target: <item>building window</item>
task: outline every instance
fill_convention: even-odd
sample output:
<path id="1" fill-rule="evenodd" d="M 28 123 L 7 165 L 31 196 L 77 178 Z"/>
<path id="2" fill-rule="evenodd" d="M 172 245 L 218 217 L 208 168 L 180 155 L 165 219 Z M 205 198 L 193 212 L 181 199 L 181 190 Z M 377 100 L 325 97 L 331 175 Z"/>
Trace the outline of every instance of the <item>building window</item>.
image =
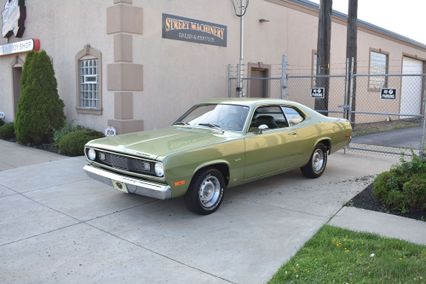
<path id="1" fill-rule="evenodd" d="M 101 53 L 88 45 L 76 55 L 77 86 L 77 112 L 81 113 L 96 114 L 102 114 L 102 68 L 101 61 L 102 63 Z"/>
<path id="2" fill-rule="evenodd" d="M 387 76 L 378 76 L 387 73 L 388 69 L 388 54 L 382 52 L 374 51 L 370 51 L 369 75 L 369 84 L 368 86 L 369 90 L 375 91 L 387 86 Z"/>
<path id="3" fill-rule="evenodd" d="M 79 105 L 81 108 L 98 109 L 100 105 L 99 90 L 99 84 L 98 75 L 99 77 L 98 62 L 99 60 L 95 58 L 84 58 L 80 60 L 80 96 L 80 100 Z"/>

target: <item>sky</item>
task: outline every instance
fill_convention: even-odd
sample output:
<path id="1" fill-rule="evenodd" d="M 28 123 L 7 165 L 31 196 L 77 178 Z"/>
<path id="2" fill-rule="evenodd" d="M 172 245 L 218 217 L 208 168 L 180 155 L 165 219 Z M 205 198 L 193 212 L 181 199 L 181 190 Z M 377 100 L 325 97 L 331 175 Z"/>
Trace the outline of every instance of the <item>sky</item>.
<path id="1" fill-rule="evenodd" d="M 358 19 L 360 19 L 394 32 L 424 44 L 426 44 L 426 0 L 358 0 Z M 348 0 L 333 0 L 333 9 L 346 14 L 348 13 Z M 319 4 L 320 0 L 311 0 L 311 1 Z"/>

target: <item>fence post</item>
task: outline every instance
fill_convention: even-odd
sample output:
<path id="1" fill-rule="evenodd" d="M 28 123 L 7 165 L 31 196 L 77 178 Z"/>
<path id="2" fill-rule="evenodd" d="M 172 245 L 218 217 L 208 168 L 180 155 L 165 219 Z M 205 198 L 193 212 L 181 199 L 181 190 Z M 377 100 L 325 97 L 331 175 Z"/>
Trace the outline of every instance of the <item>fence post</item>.
<path id="1" fill-rule="evenodd" d="M 349 92 L 349 100 L 348 109 L 349 107 L 348 113 L 350 114 L 349 117 L 350 117 L 349 120 L 352 125 L 352 127 L 355 127 L 355 111 L 356 105 L 355 107 L 356 102 L 355 99 L 356 93 L 355 95 L 353 86 L 356 75 L 355 73 L 354 75 L 354 58 L 351 58 L 351 67 L 349 71 L 349 86 L 348 84 Z"/>
<path id="2" fill-rule="evenodd" d="M 288 62 L 287 57 L 286 55 L 282 55 L 282 62 L 281 71 L 282 69 L 281 76 L 281 81 L 280 79 L 281 86 L 280 91 L 281 99 L 288 99 Z"/>
<path id="3" fill-rule="evenodd" d="M 426 76 L 423 76 L 422 80 L 423 82 L 423 128 L 422 139 L 419 151 L 419 155 L 422 157 L 425 157 L 425 153 L 426 141 Z"/>
<path id="4" fill-rule="evenodd" d="M 227 72 L 228 88 L 228 96 L 230 99 L 231 95 L 231 64 L 228 64 L 227 68 Z"/>
<path id="5" fill-rule="evenodd" d="M 344 99 L 342 109 L 343 107 L 343 117 L 348 120 L 350 119 L 349 116 L 349 106 L 350 96 L 349 91 L 350 79 L 349 62 L 349 58 L 347 58 L 346 61 L 346 66 L 345 71 L 346 69 L 345 80 L 345 86 Z"/>

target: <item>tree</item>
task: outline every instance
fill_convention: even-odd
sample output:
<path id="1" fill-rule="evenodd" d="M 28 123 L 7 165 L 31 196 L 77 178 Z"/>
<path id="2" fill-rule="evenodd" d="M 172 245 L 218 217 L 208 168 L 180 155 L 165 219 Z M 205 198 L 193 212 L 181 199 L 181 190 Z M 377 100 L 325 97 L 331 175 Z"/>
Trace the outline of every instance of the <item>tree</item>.
<path id="1" fill-rule="evenodd" d="M 24 144 L 39 144 L 51 142 L 53 135 L 53 131 L 61 128 L 65 124 L 64 105 L 58 94 L 57 84 L 52 63 L 49 57 L 45 51 L 38 52 L 30 52 L 27 57 L 23 68 L 23 72 L 21 80 L 21 93 L 18 104 L 18 109 L 15 123 L 16 137 L 18 142 Z"/>

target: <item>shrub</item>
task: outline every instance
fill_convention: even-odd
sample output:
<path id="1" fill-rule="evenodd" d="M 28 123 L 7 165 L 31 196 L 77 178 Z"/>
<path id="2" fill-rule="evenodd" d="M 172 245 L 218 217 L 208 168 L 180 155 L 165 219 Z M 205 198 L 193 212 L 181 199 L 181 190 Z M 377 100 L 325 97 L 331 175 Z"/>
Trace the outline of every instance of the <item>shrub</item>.
<path id="1" fill-rule="evenodd" d="M 65 116 L 63 111 L 64 103 L 59 97 L 57 89 L 57 84 L 52 63 L 45 51 L 39 53 L 30 52 L 27 57 L 23 68 L 23 72 L 21 80 L 21 93 L 18 104 L 18 109 L 15 124 L 17 142 L 24 144 L 39 144 L 51 142 L 54 130 L 59 129 L 64 125 L 65 120 Z"/>
<path id="2" fill-rule="evenodd" d="M 14 123 L 7 123 L 0 126 L 0 139 L 8 139 L 15 138 L 15 132 Z"/>
<path id="3" fill-rule="evenodd" d="M 59 143 L 59 142 L 63 137 L 69 133 L 80 129 L 84 129 L 83 127 L 78 125 L 66 124 L 63 128 L 54 131 L 53 140 L 54 143 L 57 148 Z"/>
<path id="4" fill-rule="evenodd" d="M 62 136 L 59 140 L 57 145 L 60 153 L 71 156 L 78 156 L 84 154 L 84 145 L 89 141 L 98 138 L 103 137 L 102 133 L 92 130 L 80 127 L 80 128 L 73 130 Z"/>
<path id="5" fill-rule="evenodd" d="M 406 161 L 402 159 L 400 164 L 394 167 L 389 171 L 379 174 L 373 182 L 373 193 L 389 210 L 398 210 L 404 213 L 411 210 L 426 210 L 426 160 L 414 154 L 411 161 Z"/>
<path id="6" fill-rule="evenodd" d="M 4 125 L 5 124 L 4 120 L 0 119 L 0 127 Z"/>
<path id="7" fill-rule="evenodd" d="M 403 191 L 406 197 L 406 202 L 410 208 L 421 210 L 426 210 L 426 173 L 421 175 L 416 175 L 410 180 L 405 183 L 403 187 Z"/>

